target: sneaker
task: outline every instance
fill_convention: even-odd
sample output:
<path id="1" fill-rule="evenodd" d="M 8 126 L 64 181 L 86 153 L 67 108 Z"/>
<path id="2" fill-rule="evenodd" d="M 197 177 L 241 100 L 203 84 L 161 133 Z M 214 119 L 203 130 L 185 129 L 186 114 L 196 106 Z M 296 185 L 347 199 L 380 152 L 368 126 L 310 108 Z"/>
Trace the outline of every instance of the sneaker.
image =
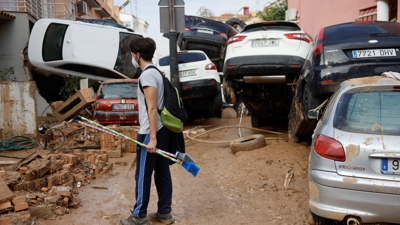
<path id="1" fill-rule="evenodd" d="M 121 219 L 120 221 L 121 225 L 148 225 L 150 224 L 148 220 L 149 219 L 145 217 L 141 218 L 139 218 L 133 217 L 132 215 L 126 219 Z"/>
<path id="2" fill-rule="evenodd" d="M 162 214 L 157 212 L 156 213 L 152 213 L 148 214 L 149 217 L 151 221 L 160 222 L 164 224 L 173 224 L 175 222 L 173 218 L 171 213 Z"/>

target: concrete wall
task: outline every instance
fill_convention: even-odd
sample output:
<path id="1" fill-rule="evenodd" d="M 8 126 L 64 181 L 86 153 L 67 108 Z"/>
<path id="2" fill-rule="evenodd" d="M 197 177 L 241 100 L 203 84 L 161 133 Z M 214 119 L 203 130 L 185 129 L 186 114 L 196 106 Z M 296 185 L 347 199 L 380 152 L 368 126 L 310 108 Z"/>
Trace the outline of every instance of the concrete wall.
<path id="1" fill-rule="evenodd" d="M 377 5 L 376 0 L 288 0 L 288 8 L 297 8 L 299 17 L 298 21 L 299 25 L 310 35 L 314 38 L 320 29 L 323 27 L 340 23 L 355 21 L 359 15 L 359 10 Z"/>
<path id="2" fill-rule="evenodd" d="M 22 53 L 23 49 L 27 46 L 31 29 L 34 23 L 35 19 L 27 13 L 11 12 L 8 13 L 15 16 L 15 19 L 0 20 L 0 70 L 7 68 L 13 67 L 15 72 L 14 76 L 17 78 L 17 81 L 31 81 L 32 79 L 29 74 L 30 73 L 26 74 L 24 67 L 24 59 Z M 46 113 L 52 113 L 51 109 L 45 99 L 36 92 L 37 109 L 40 115 L 46 115 Z"/>
<path id="3" fill-rule="evenodd" d="M 31 81 L 27 82 L 0 82 L 0 140 L 4 140 L 12 136 L 21 135 L 37 139 L 38 135 L 38 127 L 36 101 L 37 91 L 35 82 Z"/>

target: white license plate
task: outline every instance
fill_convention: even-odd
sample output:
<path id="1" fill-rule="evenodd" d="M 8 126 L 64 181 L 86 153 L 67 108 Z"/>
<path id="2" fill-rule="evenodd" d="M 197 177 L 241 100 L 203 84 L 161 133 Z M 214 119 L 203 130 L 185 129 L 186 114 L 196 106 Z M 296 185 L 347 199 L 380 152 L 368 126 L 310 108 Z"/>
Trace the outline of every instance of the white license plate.
<path id="1" fill-rule="evenodd" d="M 374 49 L 372 50 L 356 50 L 352 51 L 353 57 L 354 58 L 359 58 L 376 57 L 391 57 L 396 56 L 396 52 L 395 49 Z"/>
<path id="2" fill-rule="evenodd" d="M 202 33 L 213 34 L 213 31 L 209 30 L 204 30 L 201 29 L 197 30 L 197 32 Z"/>
<path id="3" fill-rule="evenodd" d="M 134 109 L 134 104 L 113 104 L 112 107 L 113 110 L 129 110 Z"/>
<path id="4" fill-rule="evenodd" d="M 382 158 L 382 164 L 381 169 L 382 173 L 387 174 L 400 174 L 400 159 L 386 158 Z"/>
<path id="5" fill-rule="evenodd" d="M 184 77 L 196 76 L 197 74 L 197 70 L 189 70 L 187 71 L 183 71 L 179 72 L 179 75 L 181 78 Z"/>
<path id="6" fill-rule="evenodd" d="M 251 47 L 274 47 L 279 46 L 279 40 L 255 40 L 251 42 Z"/>

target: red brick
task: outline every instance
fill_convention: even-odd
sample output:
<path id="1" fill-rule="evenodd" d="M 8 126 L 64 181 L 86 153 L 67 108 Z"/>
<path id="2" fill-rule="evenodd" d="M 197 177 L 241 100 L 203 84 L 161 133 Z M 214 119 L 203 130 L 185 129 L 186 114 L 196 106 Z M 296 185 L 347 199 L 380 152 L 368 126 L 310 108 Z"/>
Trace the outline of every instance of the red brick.
<path id="1" fill-rule="evenodd" d="M 15 204 L 21 202 L 25 202 L 26 200 L 26 196 L 24 195 L 20 195 L 22 196 L 18 196 L 13 199 L 12 200 L 13 204 Z"/>
<path id="2" fill-rule="evenodd" d="M 58 185 L 60 177 L 59 178 L 59 174 L 53 174 L 47 177 L 47 183 L 48 187 L 50 187 Z"/>
<path id="3" fill-rule="evenodd" d="M 107 150 L 108 157 L 111 158 L 118 158 L 122 157 L 122 153 L 121 150 Z"/>
<path id="4" fill-rule="evenodd" d="M 10 201 L 9 200 L 5 200 L 7 201 L 0 202 L 0 211 L 7 211 L 12 209 L 12 206 Z"/>
<path id="5" fill-rule="evenodd" d="M 99 157 L 99 159 L 104 161 L 107 162 L 108 162 L 108 154 L 101 154 Z"/>
<path id="6" fill-rule="evenodd" d="M 2 215 L 0 218 L 0 225 L 12 225 L 12 217 L 8 215 Z"/>
<path id="7" fill-rule="evenodd" d="M 25 213 L 21 213 L 19 216 L 19 217 L 22 221 L 26 221 L 30 219 L 31 216 L 29 212 L 23 212 Z"/>
<path id="8" fill-rule="evenodd" d="M 63 165 L 62 168 L 65 172 L 66 171 L 71 172 L 73 168 L 73 164 L 68 163 L 68 164 Z"/>
<path id="9" fill-rule="evenodd" d="M 88 153 L 91 155 L 99 155 L 107 153 L 106 152 L 106 150 L 87 150 L 87 154 Z"/>
<path id="10" fill-rule="evenodd" d="M 62 164 L 63 160 L 51 160 L 51 164 L 49 172 L 51 174 L 55 173 L 55 172 L 59 171 L 62 166 Z"/>
<path id="11" fill-rule="evenodd" d="M 104 167 L 103 168 L 102 167 L 103 173 L 107 173 L 112 170 L 113 166 L 113 163 L 109 163 Z"/>
<path id="12" fill-rule="evenodd" d="M 26 183 L 23 181 L 20 182 L 13 186 L 13 190 L 14 192 L 19 191 L 26 191 Z"/>
<path id="13" fill-rule="evenodd" d="M 68 177 L 69 173 L 68 171 L 61 171 L 59 175 L 60 176 L 59 183 L 57 184 L 61 185 L 67 182 L 68 181 Z"/>
<path id="14" fill-rule="evenodd" d="M 78 163 L 78 156 L 71 154 L 63 154 L 62 156 L 61 154 L 61 158 L 65 160 L 67 164 L 68 163 L 75 165 Z"/>
<path id="15" fill-rule="evenodd" d="M 22 202 L 20 203 L 16 203 L 18 204 L 14 205 L 14 209 L 16 212 L 19 211 L 24 210 L 29 208 L 29 206 L 27 202 Z"/>
<path id="16" fill-rule="evenodd" d="M 28 171 L 28 167 L 24 166 L 25 167 L 20 167 L 19 172 L 24 174 Z"/>

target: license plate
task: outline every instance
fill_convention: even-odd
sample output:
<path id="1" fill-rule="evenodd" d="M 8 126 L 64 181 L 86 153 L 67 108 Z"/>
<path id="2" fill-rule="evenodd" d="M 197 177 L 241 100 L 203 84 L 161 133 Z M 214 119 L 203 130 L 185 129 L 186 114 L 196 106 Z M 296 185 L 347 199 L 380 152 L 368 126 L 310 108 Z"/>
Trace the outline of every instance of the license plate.
<path id="1" fill-rule="evenodd" d="M 129 110 L 134 109 L 134 104 L 113 104 L 112 107 L 113 110 Z"/>
<path id="2" fill-rule="evenodd" d="M 197 30 L 197 32 L 202 33 L 213 34 L 213 31 L 209 30 L 204 30 L 201 29 Z"/>
<path id="3" fill-rule="evenodd" d="M 396 56 L 396 52 L 395 49 L 374 49 L 372 50 L 356 50 L 352 51 L 353 57 L 354 58 L 360 58 L 377 57 L 391 57 Z"/>
<path id="4" fill-rule="evenodd" d="M 387 174 L 400 174 L 400 159 L 384 158 L 382 158 L 382 165 L 381 169 L 382 173 Z"/>
<path id="5" fill-rule="evenodd" d="M 190 70 L 186 71 L 183 71 L 179 72 L 179 76 L 182 78 L 183 77 L 195 76 L 197 75 L 197 71 L 195 70 Z"/>
<path id="6" fill-rule="evenodd" d="M 255 40 L 251 42 L 251 47 L 274 47 L 279 46 L 279 40 Z"/>

